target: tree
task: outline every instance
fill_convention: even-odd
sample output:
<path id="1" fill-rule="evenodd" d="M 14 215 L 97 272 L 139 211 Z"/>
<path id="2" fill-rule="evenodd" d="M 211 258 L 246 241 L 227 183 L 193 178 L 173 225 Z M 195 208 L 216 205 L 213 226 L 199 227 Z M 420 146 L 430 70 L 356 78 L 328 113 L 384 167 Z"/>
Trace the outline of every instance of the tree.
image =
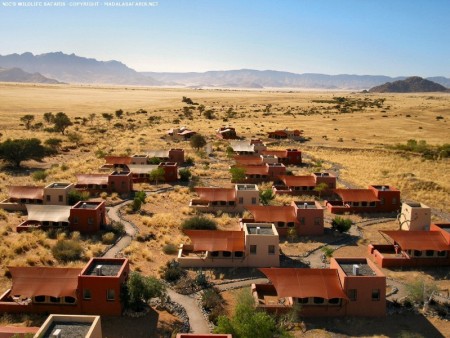
<path id="1" fill-rule="evenodd" d="M 53 120 L 54 126 L 55 131 L 60 132 L 64 135 L 65 130 L 70 126 L 73 124 L 70 119 L 66 114 L 62 112 L 58 112 L 55 116 Z"/>
<path id="2" fill-rule="evenodd" d="M 232 182 L 241 182 L 244 180 L 245 180 L 246 175 L 245 174 L 245 169 L 241 167 L 233 167 L 228 171 L 230 171 L 232 178 Z"/>
<path id="3" fill-rule="evenodd" d="M 339 216 L 336 216 L 332 221 L 332 229 L 335 230 L 336 230 L 341 233 L 348 232 L 350 229 L 353 223 L 351 219 L 346 219 Z"/>
<path id="4" fill-rule="evenodd" d="M 215 118 L 213 110 L 210 109 L 205 111 L 204 112 L 203 114 L 206 119 L 213 119 Z"/>
<path id="5" fill-rule="evenodd" d="M 157 297 L 162 297 L 166 294 L 166 289 L 164 284 L 154 277 L 147 276 L 143 276 L 138 272 L 134 271 L 129 274 L 129 277 L 122 293 L 124 296 L 124 301 L 125 305 L 135 311 L 139 311 L 143 310 L 148 301 L 152 298 Z"/>
<path id="6" fill-rule="evenodd" d="M 113 119 L 113 115 L 108 113 L 102 113 L 102 117 L 106 120 L 109 122 L 108 123 Z"/>
<path id="7" fill-rule="evenodd" d="M 271 188 L 267 189 L 262 191 L 260 191 L 259 196 L 260 200 L 263 205 L 268 205 L 270 201 L 274 199 L 275 196 Z"/>
<path id="8" fill-rule="evenodd" d="M 54 116 L 52 112 L 46 112 L 48 113 L 44 113 L 43 118 L 46 123 L 49 124 L 54 122 Z"/>
<path id="9" fill-rule="evenodd" d="M 188 104 L 193 105 L 194 103 L 190 98 L 183 96 L 182 98 L 182 102 Z"/>
<path id="10" fill-rule="evenodd" d="M 35 117 L 34 115 L 28 114 L 23 116 L 20 119 L 20 121 L 24 123 L 26 129 L 29 130 L 31 126 L 31 123 L 34 121 Z"/>
<path id="11" fill-rule="evenodd" d="M 203 135 L 198 134 L 194 134 L 190 139 L 190 143 L 191 147 L 196 149 L 198 150 L 206 145 L 206 140 Z"/>
<path id="12" fill-rule="evenodd" d="M 159 181 L 163 181 L 165 176 L 165 172 L 163 168 L 161 167 L 157 167 L 159 168 L 154 169 L 149 173 L 149 177 L 150 181 L 154 181 L 156 185 Z"/>
<path id="13" fill-rule="evenodd" d="M 134 212 L 136 212 L 140 210 L 142 205 L 142 201 L 139 197 L 135 197 L 132 202 L 131 207 Z"/>
<path id="14" fill-rule="evenodd" d="M 9 139 L 1 143 L 0 144 L 0 158 L 8 162 L 13 164 L 17 167 L 20 167 L 20 162 L 33 159 L 36 160 L 41 160 L 45 155 L 45 147 L 41 145 L 41 141 L 35 137 L 30 139 L 19 139 L 13 140 Z"/>
<path id="15" fill-rule="evenodd" d="M 74 133 L 68 133 L 67 136 L 69 141 L 73 143 L 75 143 L 75 144 L 77 148 L 82 141 L 82 137 L 80 133 L 72 132 Z"/>
<path id="16" fill-rule="evenodd" d="M 68 193 L 68 204 L 70 205 L 74 205 L 78 202 L 80 201 L 84 201 L 89 199 L 89 192 L 85 191 L 81 192 L 77 190 L 70 190 Z"/>
<path id="17" fill-rule="evenodd" d="M 96 114 L 94 113 L 90 113 L 89 116 L 89 120 L 91 123 L 92 125 L 95 118 L 96 118 Z"/>
<path id="18" fill-rule="evenodd" d="M 314 191 L 318 192 L 319 198 L 321 198 L 321 194 L 325 191 L 327 191 L 329 187 L 327 183 L 323 182 L 321 182 L 315 186 Z"/>
<path id="19" fill-rule="evenodd" d="M 323 246 L 321 249 L 322 253 L 323 251 L 323 256 L 328 259 L 332 257 L 335 250 L 334 249 L 327 246 Z"/>
<path id="20" fill-rule="evenodd" d="M 229 318 L 223 315 L 219 316 L 217 326 L 214 330 L 214 333 L 226 333 L 231 334 L 235 338 L 270 338 L 280 336 L 287 336 L 289 335 L 278 326 L 274 318 L 268 314 L 268 313 L 256 310 L 254 306 L 254 300 L 247 288 L 239 292 L 237 304 L 235 308 L 233 316 Z"/>
<path id="21" fill-rule="evenodd" d="M 211 219 L 203 217 L 195 216 L 191 218 L 186 220 L 181 224 L 181 228 L 184 230 L 215 230 L 217 229 L 217 225 L 215 221 Z"/>
<path id="22" fill-rule="evenodd" d="M 118 118 L 122 118 L 123 113 L 124 113 L 122 109 L 117 110 L 115 112 L 115 116 Z"/>
<path id="23" fill-rule="evenodd" d="M 202 104 L 198 106 L 197 109 L 199 112 L 199 116 L 201 116 L 204 111 L 206 107 Z"/>

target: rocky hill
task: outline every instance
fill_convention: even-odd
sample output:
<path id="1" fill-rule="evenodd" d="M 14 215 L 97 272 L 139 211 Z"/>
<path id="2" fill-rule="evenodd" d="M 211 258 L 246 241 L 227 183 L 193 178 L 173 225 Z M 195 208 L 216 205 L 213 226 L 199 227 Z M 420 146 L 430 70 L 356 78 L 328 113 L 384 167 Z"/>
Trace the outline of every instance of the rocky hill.
<path id="1" fill-rule="evenodd" d="M 33 73 L 33 74 L 26 72 L 19 68 L 10 68 L 6 69 L 0 68 L 0 82 L 8 82 L 31 83 L 35 83 L 58 84 L 62 83 L 53 79 L 48 78 L 39 73 Z"/>
<path id="2" fill-rule="evenodd" d="M 368 92 L 381 93 L 403 93 L 426 92 L 444 92 L 449 90 L 445 87 L 432 81 L 418 77 L 410 77 L 406 79 L 393 82 L 388 82 L 382 85 L 371 88 Z"/>
<path id="3" fill-rule="evenodd" d="M 95 59 L 80 57 L 74 54 L 65 54 L 61 52 L 56 52 L 37 55 L 31 53 L 15 54 L 0 56 L 0 67 L 7 68 L 20 68 L 27 72 L 33 73 L 38 72 L 47 77 L 68 83 L 101 84 L 136 85 L 151 86 L 160 85 L 161 83 L 145 75 L 139 73 L 120 62 L 116 61 L 99 61 Z"/>

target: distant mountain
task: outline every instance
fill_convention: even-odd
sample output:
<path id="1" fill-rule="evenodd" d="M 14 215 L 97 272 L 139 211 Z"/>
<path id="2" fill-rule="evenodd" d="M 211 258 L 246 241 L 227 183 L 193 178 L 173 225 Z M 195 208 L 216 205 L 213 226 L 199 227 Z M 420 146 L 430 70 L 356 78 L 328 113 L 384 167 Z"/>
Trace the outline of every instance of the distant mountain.
<path id="1" fill-rule="evenodd" d="M 371 88 L 368 92 L 385 93 L 402 93 L 425 92 L 437 92 L 450 91 L 445 87 L 432 81 L 414 76 L 416 77 L 410 77 L 404 80 L 397 81 L 393 82 L 388 82 L 382 85 Z"/>
<path id="2" fill-rule="evenodd" d="M 241 70 L 219 71 L 211 71 L 200 73 L 193 72 L 187 73 L 174 73 L 148 72 L 142 73 L 155 79 L 162 82 L 177 83 L 181 85 L 193 87 L 230 87 L 263 88 L 271 87 L 278 88 L 301 88 L 324 89 L 339 89 L 356 90 L 367 89 L 380 84 L 393 80 L 393 78 L 385 76 L 355 75 L 332 75 L 305 73 L 306 74 L 299 74 L 269 70 L 262 71 L 246 69 Z M 395 78 L 395 80 L 405 78 L 403 77 Z"/>
<path id="3" fill-rule="evenodd" d="M 15 54 L 0 56 L 0 67 L 7 68 L 20 68 L 27 72 L 33 73 L 38 72 L 47 77 L 68 83 L 99 84 L 138 85 L 150 86 L 161 85 L 161 83 L 145 75 L 139 73 L 120 62 L 116 61 L 98 61 L 95 59 L 80 57 L 73 54 L 68 55 L 61 52 L 56 52 L 37 55 L 31 53 Z"/>
<path id="4" fill-rule="evenodd" d="M 10 68 L 6 69 L 0 68 L 0 82 L 8 82 L 31 83 L 36 83 L 57 84 L 62 83 L 53 79 L 48 78 L 39 73 L 28 73 L 19 68 Z"/>
<path id="5" fill-rule="evenodd" d="M 30 73 L 39 73 L 46 77 L 69 83 L 130 85 L 153 86 L 180 86 L 194 88 L 208 87 L 229 88 L 253 88 L 257 89 L 268 88 L 328 89 L 333 90 L 359 90 L 368 89 L 391 81 L 405 80 L 407 77 L 396 77 L 365 75 L 331 75 L 307 73 L 301 74 L 269 70 L 262 71 L 249 69 L 222 71 L 192 72 L 182 73 L 154 72 L 138 72 L 117 61 L 99 61 L 95 59 L 82 57 L 72 54 L 68 55 L 61 52 L 54 52 L 34 56 L 32 53 L 14 54 L 0 56 L 0 68 L 18 68 Z M 433 77 L 434 81 L 450 88 L 450 79 L 443 77 Z"/>

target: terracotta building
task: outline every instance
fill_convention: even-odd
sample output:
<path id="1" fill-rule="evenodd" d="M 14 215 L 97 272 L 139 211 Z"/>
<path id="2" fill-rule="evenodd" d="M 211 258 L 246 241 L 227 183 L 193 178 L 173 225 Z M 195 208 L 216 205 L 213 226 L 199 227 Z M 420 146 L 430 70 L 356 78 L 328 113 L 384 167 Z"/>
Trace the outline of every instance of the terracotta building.
<path id="1" fill-rule="evenodd" d="M 223 127 L 219 127 L 221 128 L 217 129 L 216 134 L 219 139 L 237 139 L 239 138 L 237 135 L 235 128 L 227 126 Z"/>
<path id="2" fill-rule="evenodd" d="M 235 154 L 240 155 L 250 155 L 257 156 L 263 153 L 261 152 L 267 149 L 266 145 L 259 139 L 251 139 L 250 141 L 246 140 L 236 141 L 230 141 L 230 146 L 233 150 Z"/>
<path id="3" fill-rule="evenodd" d="M 255 224 L 245 223 L 241 231 L 196 230 L 184 231 L 190 239 L 192 244 L 182 244 L 179 250 L 178 261 L 182 267 L 275 267 L 279 266 L 279 237 L 276 229 L 274 225 L 261 223 Z"/>
<path id="4" fill-rule="evenodd" d="M 380 270 L 370 261 L 365 258 L 331 258 L 330 269 L 284 268 L 268 268 L 260 269 L 270 280 L 272 284 L 252 284 L 252 293 L 256 302 L 256 307 L 270 312 L 285 313 L 292 309 L 295 303 L 300 305 L 300 315 L 307 317 L 362 316 L 367 317 L 377 317 L 386 315 L 386 278 Z"/>
<path id="5" fill-rule="evenodd" d="M 429 230 L 431 222 L 431 209 L 427 206 L 421 203 L 413 202 L 403 202 L 401 210 L 398 221 L 401 225 L 401 230 Z"/>
<path id="6" fill-rule="evenodd" d="M 332 213 L 339 214 L 347 212 L 355 213 L 364 212 L 399 212 L 401 206 L 400 195 L 400 191 L 394 187 L 383 185 L 373 185 L 366 189 L 335 189 L 334 192 L 337 197 L 335 200 L 328 200 L 324 202 L 328 210 Z"/>
<path id="7" fill-rule="evenodd" d="M 294 201 L 288 206 L 246 206 L 246 208 L 253 216 L 253 218 L 246 219 L 242 219 L 240 223 L 273 223 L 275 226 L 280 236 L 284 236 L 288 235 L 288 231 L 292 228 L 296 230 L 296 234 L 301 236 L 318 235 L 322 235 L 324 231 L 324 209 L 317 201 Z"/>
<path id="8" fill-rule="evenodd" d="M 259 183 L 271 181 L 276 181 L 280 175 L 286 175 L 286 167 L 282 164 L 277 163 L 273 164 L 271 163 L 267 163 L 263 165 L 240 165 L 237 167 L 243 168 L 245 172 L 245 179 L 239 183 Z"/>
<path id="9" fill-rule="evenodd" d="M 71 314 L 92 314 L 99 315 L 120 316 L 124 307 L 121 301 L 121 288 L 128 278 L 129 270 L 129 264 L 127 259 L 106 258 L 92 258 L 83 269 L 77 268 L 29 267 L 8 267 L 12 277 L 12 287 L 0 296 L 0 311 L 10 313 L 48 313 Z"/>
<path id="10" fill-rule="evenodd" d="M 368 247 L 368 252 L 371 257 L 380 267 L 387 268 L 393 267 L 430 266 L 446 266 L 450 265 L 450 223 L 436 223 L 431 225 L 429 231 L 425 230 L 416 230 L 404 231 L 400 230 L 392 231 L 382 231 L 388 243 L 389 244 L 370 244 Z"/>
<path id="11" fill-rule="evenodd" d="M 254 184 L 237 184 L 232 188 L 199 187 L 194 189 L 199 196 L 199 198 L 191 200 L 189 206 L 201 212 L 215 212 L 219 211 L 226 212 L 242 212 L 247 205 L 257 205 L 259 202 L 259 188 Z"/>
<path id="12" fill-rule="evenodd" d="M 329 173 L 321 172 L 323 173 L 314 173 L 310 175 L 297 176 L 287 175 L 282 175 L 278 177 L 279 182 L 273 186 L 273 190 L 275 194 L 302 195 L 316 195 L 325 196 L 330 194 L 336 187 L 336 176 Z M 326 184 L 326 188 L 322 191 L 317 191 L 316 189 L 321 183 Z"/>
<path id="13" fill-rule="evenodd" d="M 266 150 L 262 151 L 262 154 L 265 155 L 275 156 L 278 160 L 278 163 L 281 163 L 285 165 L 301 165 L 302 163 L 302 152 L 296 149 L 287 149 L 285 150 Z"/>
<path id="14" fill-rule="evenodd" d="M 291 139 L 296 140 L 300 138 L 302 134 L 302 131 L 298 130 L 292 130 L 285 128 L 287 129 L 281 130 L 277 130 L 269 132 L 268 133 L 268 137 L 274 139 Z"/>
<path id="15" fill-rule="evenodd" d="M 76 175 L 77 181 L 75 188 L 80 191 L 88 191 L 91 196 L 96 196 L 103 192 L 111 193 L 115 192 L 119 194 L 124 195 L 130 194 L 133 190 L 133 185 L 132 176 L 130 172 L 124 171 L 115 171 L 109 174 L 80 174 Z"/>
<path id="16" fill-rule="evenodd" d="M 78 231 L 82 233 L 97 233 L 106 223 L 106 210 L 104 201 L 98 202 L 89 202 L 81 201 L 73 206 L 47 205 L 26 205 L 28 215 L 28 219 L 16 227 L 17 232 L 27 231 L 35 229 L 41 229 L 46 230 L 54 228 L 65 228 L 71 231 Z"/>
<path id="17" fill-rule="evenodd" d="M 172 182 L 176 182 L 178 179 L 178 166 L 176 162 L 162 162 L 157 165 L 152 165 L 148 164 L 142 165 L 131 165 L 131 164 L 127 166 L 131 173 L 133 182 L 135 183 L 148 182 L 150 181 L 149 173 L 156 169 L 162 168 L 164 172 L 164 176 L 163 181 L 168 183 Z"/>

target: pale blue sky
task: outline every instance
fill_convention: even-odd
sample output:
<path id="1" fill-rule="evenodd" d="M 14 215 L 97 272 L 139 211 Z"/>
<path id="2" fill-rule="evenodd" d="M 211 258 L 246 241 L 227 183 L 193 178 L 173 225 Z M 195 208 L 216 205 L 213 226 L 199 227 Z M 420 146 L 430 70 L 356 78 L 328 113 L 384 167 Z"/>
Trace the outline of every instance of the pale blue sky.
<path id="1" fill-rule="evenodd" d="M 69 7 L 69 0 L 64 7 L 33 7 L 3 6 L 4 0 L 0 0 L 0 55 L 29 51 L 35 54 L 58 51 L 104 60 L 118 60 L 139 71 L 199 71 L 249 68 L 263 70 L 268 69 L 304 73 L 391 75 L 450 76 L 450 0 L 248 0 L 160 0 L 155 7 L 105 7 L 102 0 L 99 7 Z"/>

